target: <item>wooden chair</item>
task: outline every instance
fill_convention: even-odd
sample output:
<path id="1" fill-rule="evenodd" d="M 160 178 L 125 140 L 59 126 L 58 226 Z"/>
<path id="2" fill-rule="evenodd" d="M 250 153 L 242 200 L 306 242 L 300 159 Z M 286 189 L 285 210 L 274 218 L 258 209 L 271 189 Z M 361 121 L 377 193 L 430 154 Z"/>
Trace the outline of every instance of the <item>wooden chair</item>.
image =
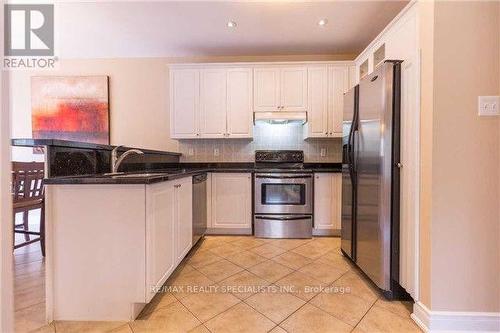
<path id="1" fill-rule="evenodd" d="M 45 225 L 44 192 L 43 180 L 44 178 L 44 163 L 38 162 L 12 162 L 12 184 L 13 206 L 14 240 L 15 240 L 15 234 L 24 234 L 25 241 L 14 246 L 15 249 L 28 245 L 35 242 L 40 241 L 42 255 L 45 256 Z M 28 218 L 29 211 L 41 208 L 40 227 L 40 232 L 29 231 Z M 15 224 L 15 219 L 16 213 L 23 212 L 23 222 L 19 224 Z M 32 240 L 30 236 L 38 236 Z"/>

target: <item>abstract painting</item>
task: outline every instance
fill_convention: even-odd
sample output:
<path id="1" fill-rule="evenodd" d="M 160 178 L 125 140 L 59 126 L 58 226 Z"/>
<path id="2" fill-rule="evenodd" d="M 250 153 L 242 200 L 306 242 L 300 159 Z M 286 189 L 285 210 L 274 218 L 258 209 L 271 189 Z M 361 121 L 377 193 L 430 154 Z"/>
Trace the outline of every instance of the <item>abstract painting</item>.
<path id="1" fill-rule="evenodd" d="M 32 126 L 33 139 L 55 139 L 104 144 L 109 144 L 109 109 L 108 76 L 40 76 L 31 78 Z"/>

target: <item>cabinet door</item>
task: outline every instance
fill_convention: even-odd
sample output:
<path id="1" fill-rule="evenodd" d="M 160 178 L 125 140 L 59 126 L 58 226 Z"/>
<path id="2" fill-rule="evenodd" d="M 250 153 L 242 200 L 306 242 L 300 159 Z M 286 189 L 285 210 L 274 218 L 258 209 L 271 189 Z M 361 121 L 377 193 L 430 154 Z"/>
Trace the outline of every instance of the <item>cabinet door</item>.
<path id="1" fill-rule="evenodd" d="M 280 105 L 280 70 L 276 67 L 263 67 L 254 69 L 254 93 L 253 97 L 254 109 L 255 112 L 261 112 L 278 111 Z"/>
<path id="2" fill-rule="evenodd" d="M 252 136 L 253 125 L 252 96 L 252 69 L 248 68 L 232 68 L 227 70 L 227 136 L 233 138 L 251 138 Z"/>
<path id="3" fill-rule="evenodd" d="M 280 86 L 280 104 L 282 107 L 282 111 L 307 111 L 307 67 L 286 67 L 281 69 Z"/>
<path id="4" fill-rule="evenodd" d="M 342 137 L 343 105 L 344 93 L 348 90 L 349 68 L 348 66 L 333 66 L 329 68 L 329 78 L 330 76 L 329 85 L 330 92 L 329 94 L 330 98 L 329 107 L 329 135 L 333 137 Z"/>
<path id="5" fill-rule="evenodd" d="M 199 132 L 198 124 L 199 118 L 199 70 L 195 69 L 180 69 L 171 71 L 170 80 L 170 106 L 171 128 L 171 138 L 195 138 Z"/>
<path id="6" fill-rule="evenodd" d="M 192 177 L 188 177 L 175 182 L 175 189 L 176 233 L 175 231 L 176 237 L 176 262 L 179 263 L 191 249 L 192 243 L 192 204 L 193 206 L 192 197 Z"/>
<path id="7" fill-rule="evenodd" d="M 340 173 L 315 173 L 314 196 L 315 200 L 314 205 L 314 229 L 332 229 L 336 230 L 341 228 L 341 186 L 342 178 Z"/>
<path id="8" fill-rule="evenodd" d="M 324 137 L 328 136 L 328 66 L 322 66 L 320 67 L 312 67 L 308 68 L 308 117 L 307 115 L 308 121 L 306 125 L 307 129 L 307 133 L 306 137 Z"/>
<path id="9" fill-rule="evenodd" d="M 328 173 L 316 173 L 314 179 L 314 229 L 333 229 L 334 227 L 333 210 L 331 205 L 333 200 L 332 181 L 332 174 Z"/>
<path id="10" fill-rule="evenodd" d="M 226 80 L 226 69 L 205 69 L 201 70 L 200 85 L 200 133 L 203 138 L 223 138 L 227 132 L 226 129 L 226 111 L 227 107 L 226 102 L 227 101 L 226 94 L 227 83 Z"/>
<path id="11" fill-rule="evenodd" d="M 356 68 L 355 64 L 351 66 L 349 66 L 349 90 L 355 87 L 358 83 Z"/>
<path id="12" fill-rule="evenodd" d="M 252 213 L 251 206 L 251 175 L 248 173 L 212 173 L 212 224 L 213 228 L 251 228 Z"/>
<path id="13" fill-rule="evenodd" d="M 146 186 L 146 301 L 149 302 L 156 293 L 155 289 L 161 287 L 166 280 L 175 268 L 174 247 L 174 188 L 172 182 L 164 182 Z"/>

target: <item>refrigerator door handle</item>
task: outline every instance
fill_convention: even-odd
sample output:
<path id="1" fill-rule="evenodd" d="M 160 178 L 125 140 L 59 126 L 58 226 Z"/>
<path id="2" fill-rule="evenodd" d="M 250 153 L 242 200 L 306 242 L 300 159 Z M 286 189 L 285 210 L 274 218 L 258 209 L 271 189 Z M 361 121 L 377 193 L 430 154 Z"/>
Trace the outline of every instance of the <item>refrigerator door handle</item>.
<path id="1" fill-rule="evenodd" d="M 357 128 L 353 133 L 352 142 L 352 148 L 351 153 L 352 151 L 351 158 L 350 156 L 353 172 L 356 173 L 357 171 L 357 157 L 358 147 L 356 147 L 356 144 L 358 144 L 358 142 L 357 138 L 359 134 L 359 132 Z"/>

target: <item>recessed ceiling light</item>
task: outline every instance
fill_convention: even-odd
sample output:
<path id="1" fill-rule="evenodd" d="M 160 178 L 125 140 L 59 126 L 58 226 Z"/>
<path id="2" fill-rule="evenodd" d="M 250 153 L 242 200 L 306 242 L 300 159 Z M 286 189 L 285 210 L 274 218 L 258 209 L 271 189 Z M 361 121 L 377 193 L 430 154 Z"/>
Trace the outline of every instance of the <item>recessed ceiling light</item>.
<path id="1" fill-rule="evenodd" d="M 318 21 L 318 25 L 321 26 L 325 26 L 328 22 L 328 20 L 326 19 L 322 19 Z"/>
<path id="2" fill-rule="evenodd" d="M 227 27 L 230 28 L 235 28 L 237 26 L 236 22 L 232 21 L 228 21 L 227 23 Z"/>

